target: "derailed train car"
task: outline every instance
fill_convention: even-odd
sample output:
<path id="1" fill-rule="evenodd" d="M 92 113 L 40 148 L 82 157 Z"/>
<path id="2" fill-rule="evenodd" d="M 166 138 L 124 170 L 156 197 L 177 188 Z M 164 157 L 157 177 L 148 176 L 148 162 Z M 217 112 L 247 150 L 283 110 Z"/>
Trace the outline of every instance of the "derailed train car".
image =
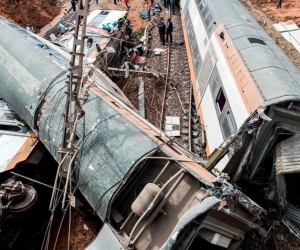
<path id="1" fill-rule="evenodd" d="M 300 216 L 298 188 L 299 190 L 299 168 L 297 151 L 299 147 L 300 115 L 299 111 L 300 99 L 300 72 L 238 0 L 182 0 L 183 12 L 182 20 L 186 28 L 185 38 L 189 48 L 189 57 L 197 109 L 203 123 L 207 139 L 207 153 L 212 156 L 206 166 L 209 170 L 214 168 L 228 173 L 234 183 L 250 183 L 251 189 L 260 191 L 263 198 L 277 203 L 283 216 L 283 222 L 299 237 Z"/>
<path id="2" fill-rule="evenodd" d="M 78 122 L 76 134 L 76 144 L 79 149 L 74 165 L 72 177 L 74 186 L 79 189 L 75 193 L 75 204 L 90 206 L 102 221 L 103 225 L 98 235 L 86 249 L 188 249 L 197 246 L 199 242 L 230 249 L 237 249 L 247 232 L 255 232 L 263 238 L 267 236 L 268 226 L 265 210 L 227 182 L 225 175 L 213 175 L 201 166 L 205 163 L 195 155 L 175 143 L 163 133 L 137 114 L 119 90 L 104 74 L 95 70 L 85 84 L 85 90 L 82 96 L 82 104 L 85 114 Z M 57 161 L 59 160 L 59 148 L 61 144 L 67 73 L 68 56 L 42 39 L 1 18 L 0 49 L 0 94 L 16 112 L 35 132 L 42 143 Z M 25 200 L 20 195 L 30 188 L 14 181 L 14 174 L 6 171 L 0 174 L 2 183 L 0 192 L 3 206 L 0 211 L 5 220 L 1 226 L 12 227 L 8 235 L 4 235 L 5 230 L 0 231 L 0 244 L 4 239 L 10 249 L 19 249 L 22 230 L 9 240 L 16 230 L 15 225 L 6 223 L 13 212 L 10 208 Z M 48 167 L 46 162 L 34 168 L 38 176 Z M 45 198 L 46 194 L 37 192 L 34 199 Z M 30 205 L 22 209 L 27 211 L 26 216 L 28 220 Z M 20 198 L 14 200 L 10 199 L 13 195 Z M 22 249 L 26 248 L 25 243 L 21 241 Z M 32 164 L 23 167 L 31 169 Z"/>

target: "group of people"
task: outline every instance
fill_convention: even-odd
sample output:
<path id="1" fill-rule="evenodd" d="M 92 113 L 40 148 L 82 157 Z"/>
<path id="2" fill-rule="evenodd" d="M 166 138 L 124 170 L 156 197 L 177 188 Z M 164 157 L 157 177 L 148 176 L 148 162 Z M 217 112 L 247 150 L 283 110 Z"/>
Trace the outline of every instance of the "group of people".
<path id="1" fill-rule="evenodd" d="M 165 45 L 165 33 L 166 35 L 166 41 L 167 43 L 170 38 L 170 43 L 174 42 L 173 41 L 172 39 L 173 23 L 172 24 L 170 17 L 167 21 L 166 25 L 164 24 L 163 19 L 162 17 L 158 22 L 157 25 L 160 38 L 160 41 L 162 45 Z"/>
<path id="2" fill-rule="evenodd" d="M 179 4 L 180 0 L 161 0 L 164 7 L 167 8 L 169 5 L 171 10 L 172 15 L 174 15 L 174 10 L 175 6 L 179 9 L 180 9 L 180 5 Z"/>
<path id="3" fill-rule="evenodd" d="M 16 3 L 15 0 L 8 0 L 9 5 L 10 4 L 21 3 L 20 0 L 16 0 Z"/>

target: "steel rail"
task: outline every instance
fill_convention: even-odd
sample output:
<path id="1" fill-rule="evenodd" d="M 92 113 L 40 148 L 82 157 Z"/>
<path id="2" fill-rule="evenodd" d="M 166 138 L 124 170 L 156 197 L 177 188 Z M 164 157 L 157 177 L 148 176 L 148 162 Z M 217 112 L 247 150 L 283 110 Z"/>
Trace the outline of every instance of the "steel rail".
<path id="1" fill-rule="evenodd" d="M 167 70 L 165 82 L 164 95 L 162 104 L 161 113 L 160 125 L 159 127 L 161 131 L 162 129 L 162 125 L 164 114 L 164 108 L 166 95 L 168 82 L 169 75 L 170 59 L 170 50 L 171 46 L 169 42 L 168 47 L 168 53 L 167 66 Z M 169 18 L 171 18 L 171 10 L 169 5 Z"/>

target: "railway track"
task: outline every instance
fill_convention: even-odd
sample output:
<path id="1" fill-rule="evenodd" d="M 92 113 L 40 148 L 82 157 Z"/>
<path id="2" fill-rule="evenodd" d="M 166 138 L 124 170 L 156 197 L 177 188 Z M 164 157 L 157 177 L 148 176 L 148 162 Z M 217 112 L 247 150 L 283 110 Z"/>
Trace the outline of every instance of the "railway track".
<path id="1" fill-rule="evenodd" d="M 145 31 L 147 54 L 147 62 L 143 71 L 149 71 L 166 76 L 157 78 L 150 75 L 142 75 L 144 84 L 145 111 L 145 118 L 164 131 L 166 131 L 166 126 L 165 122 L 167 116 L 175 117 L 179 117 L 180 125 L 173 125 L 173 129 L 180 132 L 179 136 L 175 135 L 173 140 L 201 156 L 205 157 L 205 148 L 201 124 L 198 117 L 192 94 L 189 64 L 181 20 L 181 15 L 176 7 L 175 10 L 175 15 L 171 15 L 171 19 L 173 23 L 173 43 L 164 46 L 160 43 L 157 26 L 157 21 L 162 17 L 165 24 L 170 16 L 170 10 L 163 8 L 162 12 L 156 17 L 153 16 Z M 138 109 L 138 91 L 140 83 L 136 74 L 131 74 L 127 79 L 123 78 L 118 84 L 133 105 Z M 153 52 L 157 48 L 163 51 L 158 57 Z M 137 40 L 135 46 L 139 44 Z"/>
<path id="2" fill-rule="evenodd" d="M 180 136 L 176 136 L 174 140 L 181 144 L 185 147 L 202 156 L 205 156 L 204 147 L 204 137 L 202 134 L 202 128 L 196 110 L 191 86 L 190 73 L 186 47 L 185 45 L 182 25 L 181 16 L 177 9 L 175 9 L 175 15 L 170 16 L 174 27 L 173 34 L 173 43 L 168 45 L 167 66 L 167 76 L 164 96 L 162 108 L 161 125 L 161 130 L 166 130 L 166 117 L 171 116 L 180 117 L 180 125 L 174 125 L 173 128 L 180 131 Z M 165 17 L 165 22 L 167 21 L 167 17 Z"/>
<path id="3" fill-rule="evenodd" d="M 161 127 L 164 131 L 166 128 L 166 117 L 171 116 L 180 117 L 180 125 L 174 125 L 172 129 L 180 131 L 180 136 L 174 137 L 176 141 L 184 146 L 184 147 L 189 148 L 190 142 L 189 138 L 189 134 L 190 102 L 190 74 L 189 70 L 187 54 L 184 39 L 180 15 L 176 9 L 175 15 L 172 15 L 171 18 L 174 27 L 172 35 L 173 35 L 173 43 L 169 45 L 168 56 L 168 77 L 166 83 L 165 94 L 164 96 L 162 118 L 161 124 L 163 125 Z"/>

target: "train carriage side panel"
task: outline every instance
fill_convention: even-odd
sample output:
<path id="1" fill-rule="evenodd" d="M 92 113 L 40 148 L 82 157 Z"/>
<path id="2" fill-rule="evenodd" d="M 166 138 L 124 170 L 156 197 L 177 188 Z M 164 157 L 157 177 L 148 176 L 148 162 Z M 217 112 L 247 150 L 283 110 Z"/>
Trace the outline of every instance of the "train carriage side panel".
<path id="1" fill-rule="evenodd" d="M 226 55 L 220 46 L 219 41 L 220 38 L 216 32 L 211 38 L 211 42 L 213 45 L 215 53 L 218 57 L 217 59 L 216 66 L 219 76 L 212 75 L 210 81 L 214 83 L 210 88 L 216 88 L 215 92 L 219 94 L 222 89 L 226 94 L 228 102 L 229 102 L 232 113 L 235 123 L 235 131 L 240 128 L 240 127 L 252 112 L 248 108 L 248 104 L 241 98 L 242 92 L 235 72 L 233 68 L 228 65 L 228 59 Z M 243 63 L 236 60 L 236 62 L 238 65 L 238 73 L 240 73 L 240 69 L 239 66 Z M 215 103 L 217 103 L 218 96 L 215 96 Z M 261 98 L 258 92 L 257 98 Z M 243 77 L 246 78 L 246 76 Z"/>
<path id="2" fill-rule="evenodd" d="M 194 94 L 196 102 L 197 110 L 205 127 L 208 141 L 207 153 L 209 154 L 211 150 L 220 145 L 225 138 L 236 132 L 238 128 L 244 121 L 248 117 L 249 113 L 241 100 L 237 87 L 225 61 L 226 55 L 220 49 L 216 50 L 214 49 L 221 45 L 214 39 L 214 43 L 210 43 L 208 35 L 213 39 L 214 38 L 213 31 L 216 28 L 214 22 L 214 15 L 206 0 L 201 0 L 197 7 L 195 1 L 191 0 L 188 7 L 185 2 L 184 13 L 184 21 L 186 21 L 188 51 L 193 55 L 189 55 L 190 64 L 194 64 L 191 70 L 193 75 L 197 77 L 197 81 L 192 81 L 194 89 Z M 220 56 L 221 61 L 217 61 Z"/>
<path id="3" fill-rule="evenodd" d="M 219 45 L 217 46 L 219 50 L 223 53 L 226 61 L 227 67 L 235 81 L 236 87 L 239 93 L 240 103 L 247 111 L 249 115 L 254 112 L 260 106 L 265 106 L 263 98 L 243 60 L 225 28 L 222 24 L 217 29 L 215 33 L 215 37 L 216 41 Z M 234 118 L 238 120 L 238 117 Z"/>
<path id="4" fill-rule="evenodd" d="M 187 31 L 190 32 L 194 32 L 195 36 L 194 41 L 189 41 L 192 42 L 190 43 L 195 42 L 199 51 L 200 55 L 202 59 L 205 57 L 206 52 L 208 48 L 208 41 L 209 39 L 204 25 L 199 14 L 199 11 L 197 6 L 194 0 L 191 0 L 188 7 L 188 11 L 187 15 L 190 15 L 191 25 L 192 23 L 191 27 L 194 27 L 190 30 Z"/>

